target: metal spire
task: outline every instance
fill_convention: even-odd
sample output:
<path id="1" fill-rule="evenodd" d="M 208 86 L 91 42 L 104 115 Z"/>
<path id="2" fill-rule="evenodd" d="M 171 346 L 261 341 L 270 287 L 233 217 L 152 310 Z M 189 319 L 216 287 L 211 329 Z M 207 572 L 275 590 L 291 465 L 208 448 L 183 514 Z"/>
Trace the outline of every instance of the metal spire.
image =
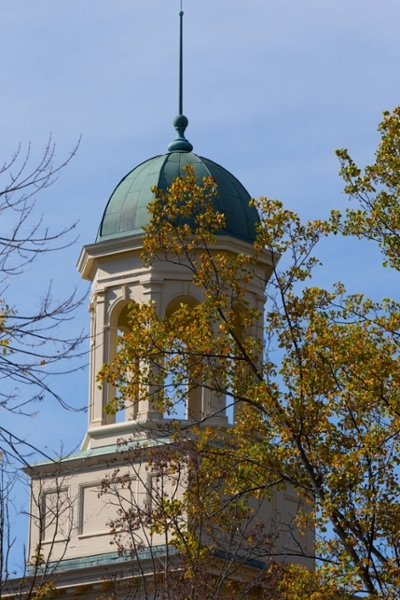
<path id="1" fill-rule="evenodd" d="M 183 17 L 184 13 L 182 9 L 182 4 L 183 0 L 180 0 L 180 11 L 179 15 L 180 19 L 180 37 L 179 60 L 179 110 L 178 114 L 183 116 Z"/>
<path id="2" fill-rule="evenodd" d="M 178 116 L 173 121 L 174 128 L 177 132 L 176 138 L 168 145 L 168 152 L 180 151 L 183 152 L 191 152 L 193 148 L 192 144 L 186 139 L 184 134 L 188 124 L 188 119 L 183 114 L 183 17 L 184 13 L 182 9 L 182 0 L 180 0 L 180 10 L 179 14 L 180 20 L 179 58 L 179 99 Z"/>

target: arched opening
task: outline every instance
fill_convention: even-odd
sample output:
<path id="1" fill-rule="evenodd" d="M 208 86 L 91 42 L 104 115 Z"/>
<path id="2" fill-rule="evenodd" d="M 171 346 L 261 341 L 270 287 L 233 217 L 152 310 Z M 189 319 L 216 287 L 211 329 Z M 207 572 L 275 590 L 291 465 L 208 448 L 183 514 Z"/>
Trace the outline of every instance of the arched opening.
<path id="1" fill-rule="evenodd" d="M 112 362 L 119 349 L 122 338 L 130 332 L 129 315 L 129 308 L 132 301 L 124 301 L 113 308 L 110 320 L 110 332 L 109 357 L 109 362 Z M 134 398 L 124 399 L 125 404 L 125 408 L 107 416 L 107 423 L 119 423 L 127 421 L 131 421 L 137 418 L 138 408 L 138 392 Z M 119 396 L 118 392 L 115 387 L 109 384 L 108 395 L 108 402 L 114 398 Z"/>
<path id="2" fill-rule="evenodd" d="M 185 372 L 171 373 L 166 373 L 165 384 L 166 388 L 169 389 L 169 397 L 175 390 L 176 398 L 173 407 L 172 413 L 175 418 L 185 419 L 193 421 L 198 421 L 215 416 L 220 417 L 224 420 L 226 419 L 225 410 L 225 397 L 217 397 L 203 382 L 192 377 L 188 368 Z M 169 318 L 183 305 L 193 308 L 200 302 L 191 296 L 184 295 L 176 297 L 170 301 L 165 312 L 166 317 Z M 177 346 L 179 348 L 179 339 Z"/>
<path id="3" fill-rule="evenodd" d="M 117 342 L 116 351 L 118 351 L 118 340 L 122 340 L 123 336 L 130 332 L 129 313 L 130 303 L 123 306 L 123 307 L 118 316 L 117 327 Z M 124 413 L 120 421 L 131 421 L 136 419 L 138 413 L 139 391 L 137 388 L 133 398 L 125 399 L 125 410 L 119 412 Z M 132 368 L 139 369 L 139 364 L 135 364 Z"/>

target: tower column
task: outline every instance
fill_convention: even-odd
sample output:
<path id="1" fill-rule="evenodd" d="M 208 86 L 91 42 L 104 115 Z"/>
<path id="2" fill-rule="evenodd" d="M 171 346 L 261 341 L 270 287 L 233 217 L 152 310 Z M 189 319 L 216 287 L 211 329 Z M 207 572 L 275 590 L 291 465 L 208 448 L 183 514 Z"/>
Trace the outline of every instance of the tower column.
<path id="1" fill-rule="evenodd" d="M 96 380 L 97 374 L 106 360 L 106 351 L 108 339 L 108 333 L 105 326 L 106 304 L 106 296 L 105 292 L 98 292 L 93 295 L 92 305 L 93 303 L 93 310 L 91 340 L 92 352 L 91 350 L 90 379 L 90 426 L 99 426 L 104 423 L 104 407 L 107 402 L 107 390 L 105 385 L 103 389 L 99 389 Z"/>

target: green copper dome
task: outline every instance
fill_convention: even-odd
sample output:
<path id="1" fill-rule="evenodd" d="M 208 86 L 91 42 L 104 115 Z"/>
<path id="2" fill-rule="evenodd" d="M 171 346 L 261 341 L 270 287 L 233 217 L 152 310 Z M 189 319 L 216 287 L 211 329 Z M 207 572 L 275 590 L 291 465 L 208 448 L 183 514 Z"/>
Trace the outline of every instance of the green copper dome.
<path id="1" fill-rule="evenodd" d="M 155 198 L 149 188 L 155 186 L 164 190 L 171 185 L 176 177 L 185 175 L 184 166 L 192 165 L 200 181 L 206 176 L 212 176 L 216 182 L 219 195 L 213 201 L 216 210 L 223 213 L 226 218 L 226 228 L 220 233 L 234 236 L 248 242 L 254 242 L 256 235 L 256 224 L 259 220 L 256 209 L 249 206 L 250 196 L 244 187 L 234 176 L 221 166 L 208 159 L 202 158 L 191 152 L 174 151 L 168 154 L 154 157 L 139 165 L 123 178 L 112 194 L 104 212 L 97 236 L 96 242 L 144 233 L 143 229 L 149 222 L 148 204 Z"/>

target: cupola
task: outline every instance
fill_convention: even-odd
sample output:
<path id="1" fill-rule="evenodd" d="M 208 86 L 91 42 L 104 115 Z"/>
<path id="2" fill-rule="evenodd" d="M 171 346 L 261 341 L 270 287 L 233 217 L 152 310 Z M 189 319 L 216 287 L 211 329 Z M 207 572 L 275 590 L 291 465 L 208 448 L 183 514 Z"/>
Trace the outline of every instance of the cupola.
<path id="1" fill-rule="evenodd" d="M 200 184 L 204 177 L 212 177 L 217 185 L 218 194 L 213 200 L 215 210 L 224 214 L 226 219 L 226 227 L 218 234 L 232 236 L 245 242 L 254 243 L 256 236 L 256 224 L 259 220 L 256 209 L 249 205 L 250 195 L 238 179 L 223 167 L 211 160 L 194 154 L 192 144 L 183 136 L 188 122 L 186 117 L 180 115 L 173 121 L 178 135 L 169 146 L 168 153 L 154 157 L 138 165 L 123 178 L 113 192 L 106 206 L 99 228 L 96 241 L 100 242 L 135 235 L 143 234 L 143 230 L 150 220 L 148 205 L 154 198 L 151 188 L 156 187 L 164 191 L 171 186 L 175 178 L 185 175 L 185 166 L 192 165 Z"/>

